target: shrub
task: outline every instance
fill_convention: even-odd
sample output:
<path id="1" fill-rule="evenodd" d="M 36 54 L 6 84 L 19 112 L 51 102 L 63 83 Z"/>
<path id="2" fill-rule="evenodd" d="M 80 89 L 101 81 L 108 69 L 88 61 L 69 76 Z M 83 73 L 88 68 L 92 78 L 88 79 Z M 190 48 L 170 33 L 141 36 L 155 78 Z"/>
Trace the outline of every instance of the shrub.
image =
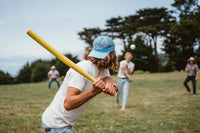
<path id="1" fill-rule="evenodd" d="M 65 76 L 61 76 L 60 79 L 60 81 L 64 81 Z"/>
<path id="2" fill-rule="evenodd" d="M 0 70 L 0 85 L 5 84 L 13 84 L 14 82 L 14 78 L 8 73 L 4 73 L 4 72 Z"/>
<path id="3" fill-rule="evenodd" d="M 27 64 L 29 63 L 25 64 L 21 70 L 19 72 L 18 76 L 16 77 L 17 83 L 27 83 L 31 82 L 31 78 L 32 70 L 29 64 Z"/>
<path id="4" fill-rule="evenodd" d="M 51 65 L 55 65 L 57 70 L 59 71 L 60 75 L 61 76 L 65 76 L 67 71 L 69 70 L 69 67 L 65 64 L 59 60 L 57 59 L 55 59 L 51 61 Z M 69 53 L 65 55 L 65 56 L 75 63 L 79 62 L 80 61 L 77 56 L 73 56 L 73 55 Z"/>
<path id="5" fill-rule="evenodd" d="M 46 63 L 39 62 L 35 64 L 32 70 L 31 81 L 36 82 L 43 81 L 47 79 L 47 75 L 49 70 L 50 65 L 47 63 Z"/>
<path id="6" fill-rule="evenodd" d="M 134 71 L 134 74 L 149 74 L 151 72 L 147 71 L 138 70 Z"/>

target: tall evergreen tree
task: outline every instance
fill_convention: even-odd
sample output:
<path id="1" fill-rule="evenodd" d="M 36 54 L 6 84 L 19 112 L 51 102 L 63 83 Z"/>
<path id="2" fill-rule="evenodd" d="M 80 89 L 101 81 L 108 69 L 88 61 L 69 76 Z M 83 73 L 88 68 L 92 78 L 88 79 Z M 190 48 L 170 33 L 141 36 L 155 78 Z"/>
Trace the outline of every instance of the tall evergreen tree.
<path id="1" fill-rule="evenodd" d="M 135 64 L 136 65 L 135 69 L 138 70 L 149 71 L 153 72 L 157 72 L 157 69 L 158 63 L 157 59 L 154 54 L 153 56 L 153 51 L 152 47 L 145 43 L 144 38 L 142 35 L 137 35 L 135 39 L 127 45 L 124 45 L 124 49 L 122 51 L 123 54 L 120 56 L 119 57 L 119 61 L 123 60 L 126 52 L 130 52 L 132 53 L 134 58 L 132 60 Z M 135 50 L 130 49 L 130 45 L 132 44 L 135 44 L 136 48 Z"/>
<path id="2" fill-rule="evenodd" d="M 179 10 L 180 15 L 190 15 L 194 14 L 196 7 L 197 9 L 198 4 L 198 0 L 174 0 L 174 1 L 171 5 L 177 9 L 178 12 Z"/>
<path id="3" fill-rule="evenodd" d="M 81 30 L 78 34 L 81 40 L 84 40 L 87 45 L 88 43 L 88 47 L 92 47 L 92 46 L 94 39 L 100 35 L 101 35 L 102 30 L 101 29 L 97 27 L 98 28 L 84 28 L 82 32 Z"/>
<path id="4" fill-rule="evenodd" d="M 17 83 L 27 83 L 31 82 L 31 78 L 32 70 L 31 65 L 30 67 L 29 63 L 26 63 L 19 72 L 17 78 L 16 76 Z"/>
<path id="5" fill-rule="evenodd" d="M 120 17 L 115 18 L 113 17 L 110 19 L 106 20 L 106 25 L 105 23 L 106 28 L 107 29 L 103 30 L 105 34 L 111 37 L 112 38 L 119 38 L 120 36 L 120 29 L 123 25 L 124 27 L 124 19 L 123 18 L 119 16 Z"/>
<path id="6" fill-rule="evenodd" d="M 49 70 L 50 66 L 50 64 L 49 63 L 41 62 L 37 62 L 34 66 L 32 70 L 31 79 L 32 82 L 38 82 L 47 80 L 47 74 Z"/>
<path id="7" fill-rule="evenodd" d="M 170 24 L 171 23 L 175 22 L 175 18 L 170 14 L 171 12 L 166 9 L 168 8 L 145 8 L 147 9 L 142 9 L 138 11 L 137 12 L 137 13 L 139 17 L 139 23 L 137 31 L 145 33 L 148 37 L 147 39 L 150 41 L 148 41 L 152 47 L 157 58 L 157 49 L 158 37 L 160 36 L 164 37 L 168 34 L 169 30 Z"/>
<path id="8" fill-rule="evenodd" d="M 15 83 L 15 81 L 13 77 L 7 72 L 8 73 L 4 73 L 4 72 L 0 70 L 0 85 L 5 84 L 11 84 Z"/>
<path id="9" fill-rule="evenodd" d="M 55 59 L 51 61 L 51 64 L 56 66 L 56 68 L 59 72 L 61 77 L 62 76 L 65 76 L 67 71 L 68 71 L 69 67 L 65 64 L 59 60 L 57 59 Z M 72 54 L 68 53 L 69 54 L 65 54 L 65 56 L 75 63 L 78 63 L 80 60 L 79 61 L 78 56 L 73 56 Z"/>
<path id="10" fill-rule="evenodd" d="M 194 13 L 195 13 L 192 9 L 197 8 L 196 1 L 197 0 L 175 0 L 173 4 L 171 5 L 174 6 L 179 12 L 180 10 L 179 18 L 178 22 L 174 24 L 171 24 L 169 35 L 165 41 L 164 44 L 164 51 L 168 54 L 171 61 L 175 66 L 175 69 L 179 70 L 184 69 L 186 62 L 187 64 L 187 60 L 190 56 L 194 56 L 196 55 L 195 51 L 197 50 L 195 48 L 198 44 L 199 32 L 200 32 L 199 27 L 198 29 L 200 23 L 199 22 L 196 17 Z M 190 10 L 189 8 L 190 6 Z"/>

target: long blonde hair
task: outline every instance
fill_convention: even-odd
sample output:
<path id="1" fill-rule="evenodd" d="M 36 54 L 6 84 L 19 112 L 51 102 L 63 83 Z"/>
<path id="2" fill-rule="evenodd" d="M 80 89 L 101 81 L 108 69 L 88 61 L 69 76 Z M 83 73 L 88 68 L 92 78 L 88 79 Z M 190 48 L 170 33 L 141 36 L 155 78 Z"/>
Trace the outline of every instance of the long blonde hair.
<path id="1" fill-rule="evenodd" d="M 83 57 L 85 60 L 89 60 L 94 64 L 96 65 L 99 70 L 102 69 L 106 69 L 104 68 L 109 69 L 113 69 L 114 71 L 118 71 L 118 60 L 116 55 L 115 50 L 110 52 L 105 58 L 101 59 L 96 58 L 94 57 L 90 57 L 88 56 L 89 54 L 92 50 L 92 48 L 88 48 Z"/>

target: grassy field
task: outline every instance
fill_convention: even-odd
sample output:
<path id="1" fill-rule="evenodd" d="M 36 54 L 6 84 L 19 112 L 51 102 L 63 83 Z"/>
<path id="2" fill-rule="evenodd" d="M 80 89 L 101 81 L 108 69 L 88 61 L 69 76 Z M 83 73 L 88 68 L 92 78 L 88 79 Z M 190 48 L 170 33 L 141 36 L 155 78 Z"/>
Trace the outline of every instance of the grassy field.
<path id="1" fill-rule="evenodd" d="M 104 94 L 101 94 L 94 99 L 87 110 L 80 119 L 76 122 L 74 129 L 79 133 L 156 133 L 189 133 L 187 132 L 196 133 L 200 133 L 200 80 L 197 84 L 197 96 L 187 95 L 183 83 L 187 73 L 173 73 L 151 74 L 132 75 L 134 81 L 130 85 L 129 96 L 127 106 L 127 110 L 121 112 L 120 108 L 115 108 L 114 103 L 114 97 L 108 96 Z M 36 83 L 12 85 L 0 85 L 0 133 L 38 133 L 42 132 L 41 123 L 41 116 L 46 107 L 50 104 L 57 90 L 56 83 L 53 83 L 51 91 L 47 90 L 47 82 L 40 83 Z"/>

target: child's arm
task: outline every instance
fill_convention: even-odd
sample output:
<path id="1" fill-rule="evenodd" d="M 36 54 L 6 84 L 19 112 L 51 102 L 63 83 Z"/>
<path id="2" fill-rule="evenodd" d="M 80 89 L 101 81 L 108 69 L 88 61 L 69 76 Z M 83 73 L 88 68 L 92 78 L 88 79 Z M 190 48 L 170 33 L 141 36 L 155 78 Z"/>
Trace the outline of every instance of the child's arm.
<path id="1" fill-rule="evenodd" d="M 195 81 L 196 80 L 197 81 L 199 77 L 199 70 L 197 70 L 196 75 Z"/>

